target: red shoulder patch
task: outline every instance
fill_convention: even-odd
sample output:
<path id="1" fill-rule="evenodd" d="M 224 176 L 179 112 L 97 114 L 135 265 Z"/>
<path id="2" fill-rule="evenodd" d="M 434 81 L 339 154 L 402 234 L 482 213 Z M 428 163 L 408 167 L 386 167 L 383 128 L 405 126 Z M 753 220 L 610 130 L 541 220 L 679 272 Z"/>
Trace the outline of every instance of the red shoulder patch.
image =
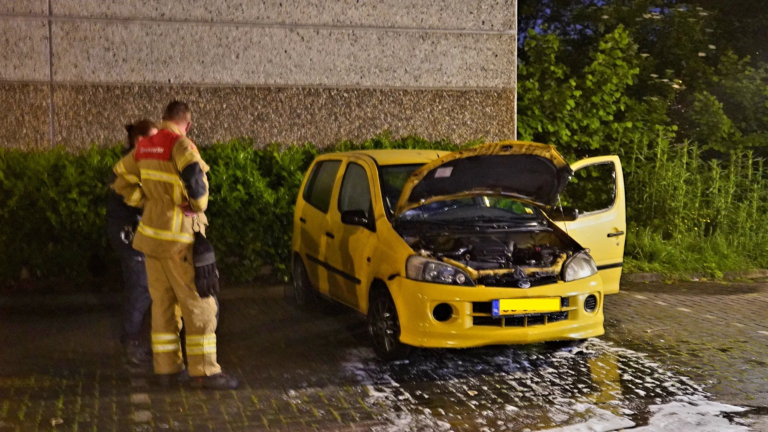
<path id="1" fill-rule="evenodd" d="M 172 151 L 174 145 L 180 136 L 169 130 L 161 130 L 156 135 L 140 140 L 136 147 L 134 158 L 136 162 L 143 160 L 161 160 L 170 161 L 172 157 Z"/>

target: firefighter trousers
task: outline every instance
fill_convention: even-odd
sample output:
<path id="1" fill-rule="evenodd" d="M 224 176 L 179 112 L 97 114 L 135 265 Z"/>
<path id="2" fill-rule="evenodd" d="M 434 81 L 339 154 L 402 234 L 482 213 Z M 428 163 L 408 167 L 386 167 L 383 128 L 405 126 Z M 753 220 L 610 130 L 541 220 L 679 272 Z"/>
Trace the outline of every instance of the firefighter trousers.
<path id="1" fill-rule="evenodd" d="M 146 264 L 150 295 L 152 299 L 152 345 L 154 369 L 156 374 L 171 374 L 181 372 L 184 368 L 179 334 L 181 327 L 181 322 L 176 312 L 177 305 L 180 306 L 182 316 L 184 320 L 187 361 L 190 376 L 210 376 L 221 372 L 221 368 L 217 362 L 216 347 L 217 303 L 215 297 L 201 298 L 198 294 L 195 286 L 192 244 L 179 255 L 171 258 L 159 258 L 146 256 Z"/>

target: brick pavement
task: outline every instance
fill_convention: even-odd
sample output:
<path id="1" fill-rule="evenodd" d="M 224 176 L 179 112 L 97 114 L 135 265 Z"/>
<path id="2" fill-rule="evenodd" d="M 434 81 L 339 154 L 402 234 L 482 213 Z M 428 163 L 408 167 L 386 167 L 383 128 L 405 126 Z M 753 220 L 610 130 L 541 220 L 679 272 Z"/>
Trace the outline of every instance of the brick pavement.
<path id="1" fill-rule="evenodd" d="M 204 392 L 180 386 L 168 390 L 157 388 L 146 370 L 129 367 L 122 362 L 117 338 L 119 331 L 113 308 L 9 313 L 2 317 L 0 342 L 4 348 L 0 361 L 0 432 L 52 430 L 52 423 L 62 420 L 55 430 L 91 431 L 180 430 L 188 431 L 354 429 L 382 423 L 374 419 L 374 407 L 363 401 L 368 395 L 365 387 L 349 385 L 358 383 L 325 369 L 336 360 L 335 348 L 351 337 L 344 329 L 345 321 L 359 319 L 342 310 L 323 311 L 318 314 L 302 313 L 279 299 L 223 301 L 220 337 L 220 363 L 244 379 L 240 390 L 228 392 Z"/>
<path id="2" fill-rule="evenodd" d="M 606 303 L 606 339 L 616 341 L 624 347 L 649 354 L 661 363 L 677 366 L 687 375 L 704 385 L 720 399 L 728 403 L 751 406 L 768 407 L 768 284 L 762 282 L 732 283 L 690 282 L 673 284 L 655 283 L 625 283 L 618 295 L 608 297 Z"/>
<path id="3" fill-rule="evenodd" d="M 409 362 L 381 364 L 368 347 L 361 315 L 328 304 L 311 313 L 301 312 L 277 296 L 223 298 L 219 343 L 220 360 L 224 368 L 244 378 L 241 390 L 222 392 L 203 392 L 179 386 L 167 390 L 154 387 L 147 371 L 126 366 L 120 358 L 118 321 L 115 306 L 96 306 L 0 312 L 0 431 L 156 431 L 347 430 L 537 430 L 602 416 L 642 424 L 649 418 L 651 406 L 678 396 L 707 396 L 697 383 L 709 383 L 718 398 L 751 406 L 764 406 L 766 370 L 760 362 L 766 359 L 765 320 L 759 322 L 766 295 L 765 284 L 712 284 L 672 285 L 630 284 L 607 301 L 608 336 L 578 351 L 551 351 L 538 346 L 425 351 Z"/>

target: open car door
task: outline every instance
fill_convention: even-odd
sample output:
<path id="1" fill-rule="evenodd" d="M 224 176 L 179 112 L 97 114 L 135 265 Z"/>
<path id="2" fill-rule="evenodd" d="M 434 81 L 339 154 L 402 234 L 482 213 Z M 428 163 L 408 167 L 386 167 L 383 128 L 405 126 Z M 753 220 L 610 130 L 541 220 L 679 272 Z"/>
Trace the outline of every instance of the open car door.
<path id="1" fill-rule="evenodd" d="M 601 156 L 582 160 L 570 165 L 575 174 L 561 195 L 561 201 L 565 214 L 576 214 L 575 219 L 555 222 L 582 246 L 589 249 L 604 283 L 605 295 L 619 292 L 626 235 L 626 208 L 623 175 L 619 156 Z M 552 209 L 553 219 L 558 220 L 560 208 Z"/>

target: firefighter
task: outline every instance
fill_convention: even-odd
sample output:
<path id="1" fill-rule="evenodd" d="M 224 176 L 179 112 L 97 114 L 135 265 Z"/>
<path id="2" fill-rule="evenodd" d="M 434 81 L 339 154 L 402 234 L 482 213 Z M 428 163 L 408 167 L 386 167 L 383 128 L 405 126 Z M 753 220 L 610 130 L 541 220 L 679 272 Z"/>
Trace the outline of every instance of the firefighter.
<path id="1" fill-rule="evenodd" d="M 117 178 L 112 188 L 122 196 L 126 204 L 144 209 L 134 240 L 134 247 L 145 254 L 150 293 L 152 300 L 152 345 L 154 369 L 161 385 L 190 380 L 193 388 L 232 389 L 238 387 L 238 380 L 222 372 L 216 357 L 216 341 L 217 307 L 215 295 L 218 290 L 218 274 L 214 260 L 208 259 L 199 267 L 195 267 L 193 250 L 196 236 L 204 237 L 207 220 L 204 213 L 208 200 L 207 166 L 193 143 L 185 136 L 191 124 L 191 111 L 185 102 L 173 101 L 166 107 L 158 134 L 140 141 L 135 150 L 123 158 L 114 168 Z M 179 335 L 181 323 L 174 311 L 178 304 L 184 321 L 188 369 L 184 366 Z"/>
<path id="2" fill-rule="evenodd" d="M 136 365 L 145 364 L 151 362 L 151 353 L 147 342 L 141 334 L 144 318 L 151 305 L 151 301 L 148 286 L 144 254 L 134 249 L 131 244 L 133 236 L 141 218 L 141 210 L 137 208 L 126 205 L 123 201 L 122 197 L 110 189 L 107 200 L 106 212 L 107 220 L 107 238 L 120 259 L 126 299 L 125 303 L 121 341 L 128 361 Z M 140 139 L 156 134 L 158 130 L 156 125 L 149 120 L 143 120 L 125 126 L 128 136 L 126 154 L 133 150 Z M 110 184 L 114 182 L 115 178 L 113 174 Z"/>

